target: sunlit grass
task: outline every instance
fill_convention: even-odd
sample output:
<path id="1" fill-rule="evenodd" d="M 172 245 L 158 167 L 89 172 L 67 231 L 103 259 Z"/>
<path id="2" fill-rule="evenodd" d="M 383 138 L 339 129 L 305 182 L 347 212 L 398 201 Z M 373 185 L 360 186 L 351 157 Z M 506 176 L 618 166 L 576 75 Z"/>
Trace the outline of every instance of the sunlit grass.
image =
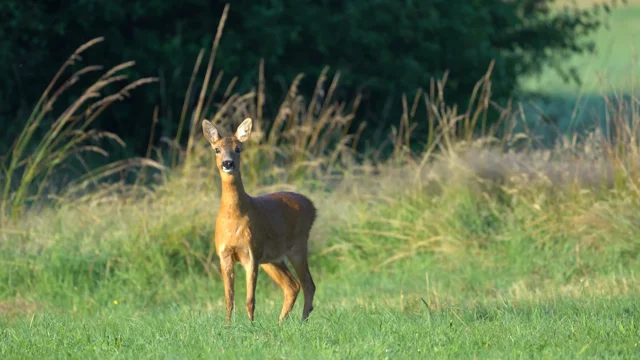
<path id="1" fill-rule="evenodd" d="M 271 357 L 293 359 L 364 358 L 438 358 L 454 359 L 481 358 L 485 359 L 520 358 L 574 358 L 578 357 L 615 358 L 635 358 L 640 350 L 637 336 L 639 311 L 633 298 L 589 299 L 585 302 L 561 301 L 520 306 L 506 302 L 496 305 L 479 304 L 465 309 L 452 309 L 430 313 L 427 309 L 403 312 L 397 309 L 320 309 L 312 322 L 304 324 L 290 322 L 281 328 L 260 318 L 251 326 L 245 322 L 224 326 L 221 316 L 188 308 L 169 309 L 153 314 L 130 315 L 126 309 L 80 319 L 67 316 L 39 315 L 13 323 L 3 334 L 0 351 L 4 358 L 48 358 L 55 354 L 59 357 L 88 359 L 110 357 L 137 358 L 240 358 L 245 359 Z"/>

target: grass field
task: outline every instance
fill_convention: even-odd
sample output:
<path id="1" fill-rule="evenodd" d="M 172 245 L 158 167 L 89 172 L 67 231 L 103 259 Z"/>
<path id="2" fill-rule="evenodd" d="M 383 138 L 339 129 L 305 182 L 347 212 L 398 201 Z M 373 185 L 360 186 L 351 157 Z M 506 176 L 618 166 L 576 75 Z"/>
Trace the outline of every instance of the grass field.
<path id="1" fill-rule="evenodd" d="M 256 323 L 250 324 L 242 306 L 245 278 L 239 273 L 236 296 L 238 307 L 232 325 L 225 326 L 222 288 L 217 274 L 208 277 L 197 256 L 205 254 L 215 212 L 215 194 L 203 194 L 201 199 L 175 197 L 176 203 L 80 205 L 54 213 L 46 212 L 29 222 L 15 242 L 5 242 L 2 251 L 2 283 L 9 285 L 2 290 L 2 358 L 46 357 L 101 358 L 114 356 L 156 358 L 252 358 L 259 357 L 308 358 L 419 358 L 590 357 L 634 358 L 640 354 L 638 291 L 639 211 L 623 197 L 582 195 L 574 201 L 548 192 L 523 194 L 521 199 L 511 198 L 514 204 L 492 195 L 451 188 L 437 196 L 422 194 L 414 187 L 410 192 L 385 190 L 367 208 L 363 190 L 335 193 L 312 193 L 323 214 L 313 238 L 314 252 L 311 262 L 318 287 L 315 310 L 307 324 L 300 324 L 301 303 L 297 304 L 292 317 L 281 328 L 276 325 L 282 299 L 281 291 L 261 271 L 258 283 Z"/>
<path id="2" fill-rule="evenodd" d="M 238 324 L 227 327 L 221 325 L 224 318 L 189 308 L 157 311 L 153 314 L 131 315 L 124 311 L 115 311 L 86 318 L 65 316 L 39 315 L 11 326 L 3 335 L 2 358 L 47 358 L 51 356 L 71 358 L 261 358 L 314 359 L 341 358 L 532 358 L 633 358 L 638 356 L 638 306 L 634 298 L 608 300 L 566 301 L 513 307 L 507 303 L 494 306 L 452 310 L 432 315 L 415 312 L 409 313 L 387 309 L 374 310 L 352 309 L 321 310 L 310 324 L 291 323 L 281 328 L 261 320 L 252 325 Z"/>
<path id="3" fill-rule="evenodd" d="M 409 109 L 391 133 L 391 158 L 381 159 L 374 150 L 356 154 L 352 145 L 360 139 L 344 132 L 352 119 L 350 111 L 329 101 L 311 105 L 295 95 L 284 100 L 278 127 L 263 133 L 259 120 L 243 155 L 242 173 L 246 189 L 252 196 L 278 190 L 299 190 L 315 202 L 320 214 L 311 235 L 311 270 L 317 285 L 315 310 L 307 323 L 301 323 L 301 297 L 283 327 L 276 324 L 283 296 L 279 288 L 261 270 L 258 279 L 255 323 L 250 323 L 244 310 L 244 271 L 237 266 L 236 309 L 231 325 L 225 325 L 223 289 L 211 244 L 220 191 L 212 151 L 199 136 L 200 124 L 184 122 L 190 145 L 176 151 L 177 166 L 164 170 L 156 157 L 116 164 L 53 193 L 46 181 L 86 141 L 81 114 L 90 101 L 70 111 L 55 109 L 60 118 L 39 143 L 28 135 L 48 107 L 37 108 L 17 145 L 3 165 L 3 189 L 0 238 L 0 356 L 4 359 L 43 358 L 182 358 L 322 358 L 638 358 L 640 354 L 640 236 L 640 112 L 634 106 L 605 110 L 615 137 L 598 132 L 545 149 L 534 149 L 531 134 L 509 133 L 500 138 L 455 132 L 454 121 L 466 129 L 487 111 L 489 81 L 483 80 L 473 111 L 455 117 L 443 98 L 433 98 L 429 120 L 412 118 Z M 247 115 L 260 120 L 262 93 L 233 95 L 215 114 L 224 125 L 237 124 Z M 412 121 L 430 121 L 433 138 L 413 140 L 409 135 Z M 134 174 L 140 181 L 132 184 L 92 181 L 116 173 Z M 426 144 L 425 152 L 409 154 L 407 150 L 415 140 Z M 506 121 L 522 120 L 512 108 L 504 114 Z M 33 203 L 28 196 L 34 189 L 44 194 Z M 96 108 L 110 102 L 97 98 Z M 23 144 L 32 154 L 20 153 Z"/>

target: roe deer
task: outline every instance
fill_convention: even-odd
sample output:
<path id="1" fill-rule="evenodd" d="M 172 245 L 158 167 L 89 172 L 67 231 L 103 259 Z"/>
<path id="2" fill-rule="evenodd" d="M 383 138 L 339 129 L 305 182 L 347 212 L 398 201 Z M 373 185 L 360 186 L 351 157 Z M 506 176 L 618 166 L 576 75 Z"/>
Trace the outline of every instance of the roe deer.
<path id="1" fill-rule="evenodd" d="M 220 206 L 215 229 L 215 250 L 220 260 L 220 266 L 224 284 L 226 307 L 226 320 L 229 324 L 234 306 L 234 264 L 240 261 L 246 272 L 247 293 L 246 307 L 250 321 L 254 320 L 255 298 L 255 290 L 258 272 L 258 264 L 272 278 L 277 282 L 284 292 L 284 301 L 279 318 L 280 326 L 291 311 L 301 287 L 304 294 L 304 304 L 302 320 L 306 320 L 313 309 L 312 304 L 316 288 L 308 266 L 308 241 L 310 232 L 316 216 L 316 209 L 311 200 L 301 194 L 290 192 L 280 192 L 254 197 L 248 195 L 244 190 L 240 170 L 240 155 L 245 142 L 249 139 L 252 128 L 252 119 L 246 118 L 240 125 L 233 136 L 221 137 L 217 128 L 209 120 L 204 120 L 202 125 L 205 138 L 209 141 L 216 154 L 216 162 L 221 178 L 222 190 Z M 299 283 L 287 267 L 284 257 L 288 258 L 299 278 Z"/>

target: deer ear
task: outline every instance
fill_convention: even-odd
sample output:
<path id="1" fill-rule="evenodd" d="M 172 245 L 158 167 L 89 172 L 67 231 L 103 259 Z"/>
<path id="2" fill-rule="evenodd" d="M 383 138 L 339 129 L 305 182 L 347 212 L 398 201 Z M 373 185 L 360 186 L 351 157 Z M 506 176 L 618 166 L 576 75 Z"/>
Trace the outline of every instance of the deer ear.
<path id="1" fill-rule="evenodd" d="M 246 118 L 239 126 L 236 131 L 235 137 L 241 142 L 246 142 L 249 138 L 251 133 L 252 127 L 252 119 L 250 118 Z"/>
<path id="2" fill-rule="evenodd" d="M 202 123 L 203 133 L 205 138 L 212 144 L 220 138 L 219 133 L 216 127 L 209 121 L 205 119 Z"/>

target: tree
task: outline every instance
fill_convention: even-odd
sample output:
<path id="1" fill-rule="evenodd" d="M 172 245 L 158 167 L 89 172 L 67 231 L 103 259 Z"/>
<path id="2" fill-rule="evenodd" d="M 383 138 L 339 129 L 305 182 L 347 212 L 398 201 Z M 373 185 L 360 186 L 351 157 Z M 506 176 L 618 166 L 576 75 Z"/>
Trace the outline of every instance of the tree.
<path id="1" fill-rule="evenodd" d="M 450 72 L 447 92 L 449 101 L 463 104 L 475 83 L 485 72 L 491 60 L 495 60 L 493 93 L 498 100 L 512 95 L 520 77 L 538 72 L 547 65 L 563 71 L 562 60 L 572 54 L 593 50 L 593 43 L 586 37 L 603 23 L 597 8 L 553 10 L 555 0 L 431 0 L 427 1 L 409 0 L 237 0 L 232 2 L 216 63 L 226 74 L 239 76 L 237 90 L 246 90 L 256 83 L 259 60 L 264 59 L 271 104 L 282 99 L 284 88 L 301 71 L 308 76 L 302 87 L 309 95 L 315 79 L 325 65 L 342 73 L 341 88 L 347 95 L 362 91 L 365 95 L 358 121 L 368 120 L 372 127 L 387 127 L 389 119 L 381 116 L 383 107 L 389 99 L 392 107 L 400 108 L 400 93 L 412 94 L 418 87 L 426 87 L 430 78 Z M 135 75 L 160 76 L 160 83 L 104 115 L 99 126 L 120 133 L 138 154 L 144 152 L 153 105 L 162 104 L 158 135 L 173 136 L 184 95 L 198 51 L 209 47 L 225 2 L 206 0 L 53 0 L 45 2 L 30 0 L 7 0 L 0 4 L 0 72 L 6 76 L 0 84 L 0 123 L 5 130 L 3 144 L 11 139 L 13 120 L 21 120 L 20 109 L 28 109 L 35 101 L 61 62 L 81 43 L 97 36 L 107 37 L 100 54 L 93 50 L 86 61 L 110 65 L 127 60 L 136 60 Z"/>

